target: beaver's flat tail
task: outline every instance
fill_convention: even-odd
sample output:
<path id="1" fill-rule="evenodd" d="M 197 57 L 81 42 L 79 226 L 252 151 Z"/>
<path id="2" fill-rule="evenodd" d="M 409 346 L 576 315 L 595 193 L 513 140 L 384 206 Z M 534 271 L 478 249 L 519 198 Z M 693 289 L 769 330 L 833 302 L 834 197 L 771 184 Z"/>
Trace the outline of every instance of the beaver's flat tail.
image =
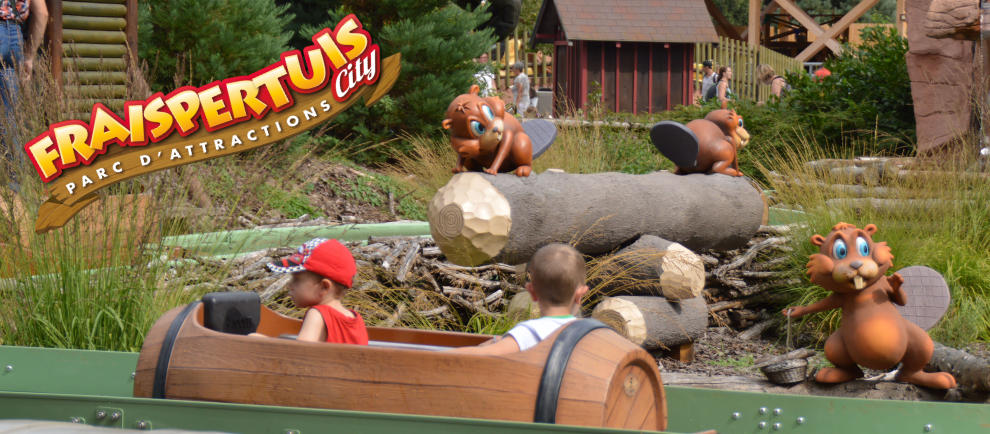
<path id="1" fill-rule="evenodd" d="M 688 168 L 696 165 L 699 151 L 699 141 L 695 133 L 681 123 L 670 121 L 660 121 L 650 129 L 650 138 L 653 144 L 659 152 L 674 163 L 677 167 Z"/>

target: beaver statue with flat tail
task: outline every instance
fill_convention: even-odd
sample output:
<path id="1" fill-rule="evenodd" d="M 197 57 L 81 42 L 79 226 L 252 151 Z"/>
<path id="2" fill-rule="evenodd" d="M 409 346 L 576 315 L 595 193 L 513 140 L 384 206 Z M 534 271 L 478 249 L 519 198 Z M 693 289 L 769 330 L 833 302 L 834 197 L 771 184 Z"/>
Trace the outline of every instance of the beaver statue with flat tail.
<path id="1" fill-rule="evenodd" d="M 451 144 L 458 156 L 457 164 L 452 170 L 454 174 L 466 171 L 482 171 L 493 175 L 499 172 L 510 172 L 514 171 L 516 175 L 524 177 L 531 173 L 533 154 L 532 142 L 519 121 L 513 115 L 505 113 L 505 105 L 501 99 L 494 97 L 483 98 L 478 95 L 480 88 L 476 85 L 472 85 L 468 93 L 457 96 L 448 107 L 442 124 L 443 128 L 451 130 Z"/>
<path id="2" fill-rule="evenodd" d="M 676 174 L 705 173 L 720 173 L 732 176 L 742 176 L 738 163 L 738 151 L 748 143 L 750 136 L 744 126 L 743 118 L 733 110 L 721 109 L 708 113 L 704 119 L 693 120 L 685 125 L 672 121 L 662 121 L 651 127 L 650 136 L 652 142 L 659 152 L 676 164 Z"/>
<path id="3" fill-rule="evenodd" d="M 907 295 L 901 288 L 904 279 L 899 273 L 885 277 L 885 273 L 892 265 L 893 254 L 885 242 L 875 243 L 871 238 L 878 228 L 871 223 L 860 229 L 850 223 L 837 223 L 826 237 L 815 234 L 810 241 L 821 248 L 819 253 L 811 255 L 806 268 L 812 282 L 832 292 L 828 297 L 810 305 L 784 309 L 782 313 L 794 317 L 837 308 L 842 310 L 841 326 L 825 342 L 825 356 L 835 367 L 822 368 L 816 375 L 816 381 L 824 383 L 839 383 L 864 376 L 860 366 L 878 370 L 887 370 L 901 363 L 901 368 L 895 380 L 938 389 L 948 389 L 956 386 L 956 380 L 951 374 L 942 372 L 927 373 L 922 370 L 931 359 L 933 352 L 933 343 L 928 334 L 917 325 L 903 318 L 893 304 L 904 306 L 907 302 Z"/>

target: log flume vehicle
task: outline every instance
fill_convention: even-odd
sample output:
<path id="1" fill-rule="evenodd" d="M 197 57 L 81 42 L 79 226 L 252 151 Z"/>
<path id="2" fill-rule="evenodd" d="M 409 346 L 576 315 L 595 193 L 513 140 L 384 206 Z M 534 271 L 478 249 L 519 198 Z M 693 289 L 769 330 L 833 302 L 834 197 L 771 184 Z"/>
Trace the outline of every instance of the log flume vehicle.
<path id="1" fill-rule="evenodd" d="M 133 394 L 138 397 L 187 399 L 255 404 L 522 421 L 535 421 L 601 427 L 658 430 L 666 428 L 666 408 L 657 365 L 653 356 L 595 320 L 574 321 L 528 351 L 499 357 L 459 354 L 437 350 L 480 344 L 490 336 L 448 332 L 369 327 L 369 346 L 304 342 L 287 339 L 268 339 L 224 332 L 227 328 L 240 333 L 257 332 L 272 337 L 297 334 L 302 322 L 276 313 L 261 305 L 256 294 L 249 292 L 208 293 L 203 302 L 167 311 L 152 327 L 145 340 L 137 366 Z"/>

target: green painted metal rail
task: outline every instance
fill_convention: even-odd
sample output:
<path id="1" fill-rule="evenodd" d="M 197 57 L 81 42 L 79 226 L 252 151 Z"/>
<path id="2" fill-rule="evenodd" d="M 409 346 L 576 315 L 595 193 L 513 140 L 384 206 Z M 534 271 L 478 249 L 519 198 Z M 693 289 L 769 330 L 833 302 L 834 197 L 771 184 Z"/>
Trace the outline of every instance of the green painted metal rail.
<path id="1" fill-rule="evenodd" d="M 259 433 L 283 433 L 290 429 L 302 432 L 326 432 L 328 426 L 339 432 L 462 432 L 474 434 L 501 432 L 540 432 L 599 433 L 624 431 L 467 419 L 189 401 L 133 398 L 131 373 L 136 365 L 137 353 L 127 353 L 0 346 L 0 419 L 26 418 L 63 421 L 81 418 L 90 424 L 105 425 L 108 421 L 94 419 L 98 410 L 118 409 L 125 415 L 117 426 L 133 428 L 141 421 L 149 422 L 152 428 L 174 428 Z M 990 405 L 859 399 L 739 392 L 677 387 L 666 387 L 670 433 L 690 433 L 714 429 L 721 433 L 791 433 L 816 434 L 895 433 L 899 434 L 928 433 L 976 434 L 990 432 Z"/>
<path id="2" fill-rule="evenodd" d="M 166 247 L 180 247 L 189 253 L 201 255 L 219 255 L 240 253 L 275 247 L 297 246 L 308 240 L 316 237 L 333 238 L 346 241 L 358 241 L 365 240 L 370 236 L 407 236 L 430 235 L 429 224 L 425 222 L 394 222 L 379 224 L 355 224 L 332 226 L 289 227 L 283 228 L 236 230 L 168 237 L 161 242 Z"/>

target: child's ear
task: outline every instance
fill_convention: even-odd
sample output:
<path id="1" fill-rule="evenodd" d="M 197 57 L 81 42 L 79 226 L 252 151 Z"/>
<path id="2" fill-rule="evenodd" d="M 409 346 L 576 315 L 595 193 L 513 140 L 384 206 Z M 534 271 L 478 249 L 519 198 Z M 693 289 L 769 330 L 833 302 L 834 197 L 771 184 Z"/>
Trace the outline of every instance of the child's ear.
<path id="1" fill-rule="evenodd" d="M 586 285 L 581 285 L 575 290 L 574 301 L 575 304 L 580 304 L 581 300 L 584 296 L 589 290 L 589 287 Z"/>
<path id="2" fill-rule="evenodd" d="M 533 287 L 532 282 L 526 282 L 525 287 L 526 290 L 530 295 L 533 302 L 538 302 L 539 300 L 538 296 Z"/>

